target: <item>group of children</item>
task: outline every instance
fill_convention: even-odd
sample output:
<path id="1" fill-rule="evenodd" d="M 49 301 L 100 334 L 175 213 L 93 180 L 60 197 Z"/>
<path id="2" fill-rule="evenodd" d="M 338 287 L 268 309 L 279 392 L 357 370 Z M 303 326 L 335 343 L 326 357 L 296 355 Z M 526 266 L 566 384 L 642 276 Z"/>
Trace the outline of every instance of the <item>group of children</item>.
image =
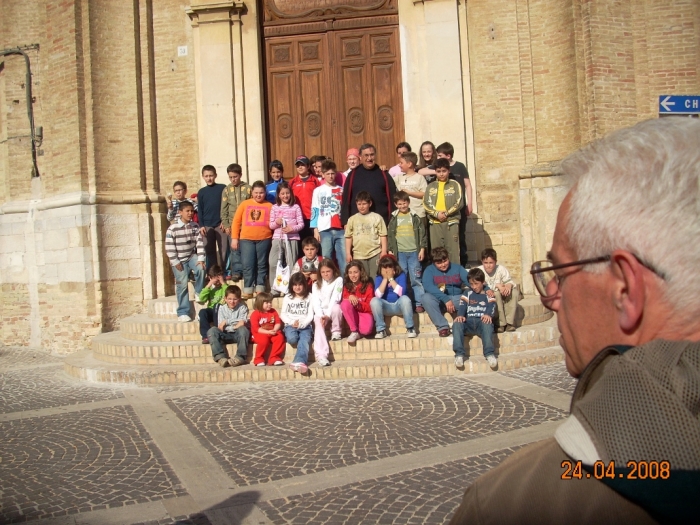
<path id="1" fill-rule="evenodd" d="M 251 186 L 242 181 L 242 168 L 236 164 L 228 165 L 229 185 L 216 184 L 216 169 L 205 165 L 201 172 L 206 185 L 198 192 L 196 201 L 186 198 L 186 184 L 177 181 L 174 186 L 175 199 L 168 199 L 168 217 L 172 222 L 166 234 L 166 250 L 176 278 L 179 321 L 190 322 L 187 283 L 190 273 L 194 275 L 195 300 L 208 305 L 199 314 L 202 343 L 211 343 L 214 359 L 222 366 L 242 365 L 252 335 L 256 345 L 254 365 L 281 365 L 286 341 L 299 344 L 291 368 L 302 373 L 307 369 L 309 347 L 312 340 L 317 364 L 327 367 L 329 350 L 325 328 L 330 327 L 331 340 L 341 339 L 343 317 L 350 329 L 349 344 L 375 331 L 375 338 L 387 337 L 384 315 L 403 315 L 407 337 L 416 337 L 412 313 L 427 311 L 442 337 L 450 334 L 440 308 L 456 314 L 455 323 L 473 331 L 469 296 L 481 293 L 470 286 L 470 279 L 459 274 L 459 292 L 454 288 L 457 303 L 465 303 L 464 312 L 457 310 L 453 297 L 445 301 L 445 282 L 424 283 L 444 261 L 464 272 L 460 262 L 460 233 L 463 208 L 472 206 L 465 199 L 464 181 L 451 176 L 451 158 L 438 157 L 418 173 L 418 158 L 404 142 L 398 146 L 399 164 L 392 168 L 397 190 L 393 197 L 395 209 L 387 219 L 372 211 L 372 196 L 367 192 L 359 191 L 355 199 L 358 212 L 342 225 L 340 215 L 344 176 L 330 158 L 298 156 L 295 162 L 296 177 L 286 182 L 282 162 L 274 161 L 269 165 L 270 182 L 255 181 Z M 482 253 L 482 283 L 488 279 L 489 302 L 501 305 L 501 329 L 512 329 L 518 293 L 506 269 L 496 264 L 496 253 Z M 280 315 L 272 308 L 273 287 L 278 261 L 292 270 Z M 225 349 L 227 343 L 237 343 L 238 355 L 229 358 Z M 255 296 L 255 310 L 249 318 L 245 300 Z M 433 264 L 426 269 L 429 238 L 433 248 Z M 242 280 L 243 288 L 225 285 L 228 280 Z M 355 159 L 357 150 L 347 152 L 350 170 Z M 219 195 L 219 214 L 211 213 Z M 461 354 L 455 342 L 456 365 Z M 300 240 L 303 256 L 297 259 Z M 204 285 L 206 267 L 210 281 Z M 435 260 L 436 248 L 442 260 Z M 192 221 L 196 211 L 199 224 Z M 421 147 L 422 160 L 428 162 Z"/>

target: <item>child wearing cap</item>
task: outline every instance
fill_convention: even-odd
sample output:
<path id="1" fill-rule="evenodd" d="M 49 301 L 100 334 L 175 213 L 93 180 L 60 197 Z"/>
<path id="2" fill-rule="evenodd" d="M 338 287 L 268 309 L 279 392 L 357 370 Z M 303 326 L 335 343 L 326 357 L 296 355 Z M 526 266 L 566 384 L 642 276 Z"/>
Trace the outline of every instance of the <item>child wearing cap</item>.
<path id="1" fill-rule="evenodd" d="M 313 230 L 310 226 L 313 193 L 316 187 L 321 184 L 316 176 L 312 175 L 309 170 L 310 166 L 310 161 L 305 155 L 299 155 L 295 161 L 295 166 L 297 174 L 289 184 L 295 199 L 301 208 L 304 221 L 304 227 L 299 233 L 302 239 L 310 236 L 313 237 Z"/>
<path id="2" fill-rule="evenodd" d="M 347 177 L 350 173 L 350 172 L 358 166 L 360 162 L 359 151 L 357 148 L 351 148 L 347 150 L 346 156 L 348 168 L 343 174 Z"/>

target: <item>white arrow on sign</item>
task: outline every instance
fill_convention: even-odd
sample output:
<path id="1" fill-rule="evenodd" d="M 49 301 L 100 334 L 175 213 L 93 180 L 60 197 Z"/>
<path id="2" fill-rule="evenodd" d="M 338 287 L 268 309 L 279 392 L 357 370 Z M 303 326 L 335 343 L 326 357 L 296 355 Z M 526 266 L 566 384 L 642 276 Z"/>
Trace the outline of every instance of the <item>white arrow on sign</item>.
<path id="1" fill-rule="evenodd" d="M 660 102 L 660 104 L 665 110 L 670 112 L 671 110 L 672 109 L 668 106 L 675 106 L 675 102 L 669 102 L 671 96 L 667 96 L 664 100 Z"/>

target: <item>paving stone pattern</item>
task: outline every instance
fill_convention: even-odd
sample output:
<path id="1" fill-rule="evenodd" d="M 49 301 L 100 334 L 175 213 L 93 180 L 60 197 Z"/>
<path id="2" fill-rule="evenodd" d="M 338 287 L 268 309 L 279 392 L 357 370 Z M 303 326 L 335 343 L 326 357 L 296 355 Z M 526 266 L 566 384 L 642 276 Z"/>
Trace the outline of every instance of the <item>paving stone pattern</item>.
<path id="1" fill-rule="evenodd" d="M 258 503 L 259 507 L 274 524 L 357 524 L 361 523 L 384 524 L 443 524 L 452 516 L 461 501 L 464 491 L 477 477 L 498 465 L 508 456 L 521 447 L 514 447 L 461 460 L 352 484 L 336 488 Z"/>
<path id="2" fill-rule="evenodd" d="M 554 364 L 525 368 L 502 373 L 503 375 L 514 378 L 568 394 L 572 394 L 578 382 L 575 378 L 571 377 L 562 361 Z"/>
<path id="3" fill-rule="evenodd" d="M 0 373 L 0 413 L 5 413 L 48 408 L 105 400 L 123 398 L 123 393 L 118 389 L 112 387 L 94 386 L 69 379 L 64 373 L 61 364 L 53 366 L 29 369 L 15 369 Z"/>
<path id="4" fill-rule="evenodd" d="M 52 363 L 58 363 L 63 362 L 61 358 L 53 356 L 43 351 L 17 347 L 12 347 L 0 346 L 0 369 L 31 366 Z"/>
<path id="5" fill-rule="evenodd" d="M 327 470 L 526 427 L 563 418 L 565 414 L 555 408 L 512 394 L 457 378 L 361 381 L 317 383 L 281 383 L 264 389 L 254 388 L 168 400 L 170 405 L 238 485 L 259 483 Z"/>
<path id="6" fill-rule="evenodd" d="M 131 407 L 118 407 L 74 412 L 60 415 L 21 419 L 0 423 L 0 513 L 0 523 L 9 523 L 52 517 L 157 500 L 187 494 L 145 430 Z"/>

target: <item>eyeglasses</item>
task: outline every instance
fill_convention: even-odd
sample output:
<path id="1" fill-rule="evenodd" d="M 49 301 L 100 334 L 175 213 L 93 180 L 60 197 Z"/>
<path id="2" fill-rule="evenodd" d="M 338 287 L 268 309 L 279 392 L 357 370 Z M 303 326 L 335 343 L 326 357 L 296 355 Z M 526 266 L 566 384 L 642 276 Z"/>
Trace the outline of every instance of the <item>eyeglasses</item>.
<path id="1" fill-rule="evenodd" d="M 572 267 L 605 262 L 611 259 L 610 255 L 593 258 L 562 264 L 554 265 L 550 260 L 543 260 L 533 263 L 530 272 L 533 278 L 536 289 L 543 298 L 548 299 L 553 298 L 558 292 L 562 283 L 566 276 L 560 276 L 555 273 L 556 270 Z"/>
<path id="2" fill-rule="evenodd" d="M 558 294 L 564 280 L 569 274 L 564 276 L 560 276 L 555 273 L 556 270 L 572 267 L 607 262 L 611 260 L 611 255 L 606 255 L 593 258 L 556 265 L 552 264 L 549 260 L 538 261 L 532 264 L 530 272 L 533 278 L 535 286 L 542 298 L 547 299 L 552 299 Z M 635 254 L 632 254 L 640 264 L 651 271 L 663 280 L 666 280 L 666 275 L 645 261 Z"/>

